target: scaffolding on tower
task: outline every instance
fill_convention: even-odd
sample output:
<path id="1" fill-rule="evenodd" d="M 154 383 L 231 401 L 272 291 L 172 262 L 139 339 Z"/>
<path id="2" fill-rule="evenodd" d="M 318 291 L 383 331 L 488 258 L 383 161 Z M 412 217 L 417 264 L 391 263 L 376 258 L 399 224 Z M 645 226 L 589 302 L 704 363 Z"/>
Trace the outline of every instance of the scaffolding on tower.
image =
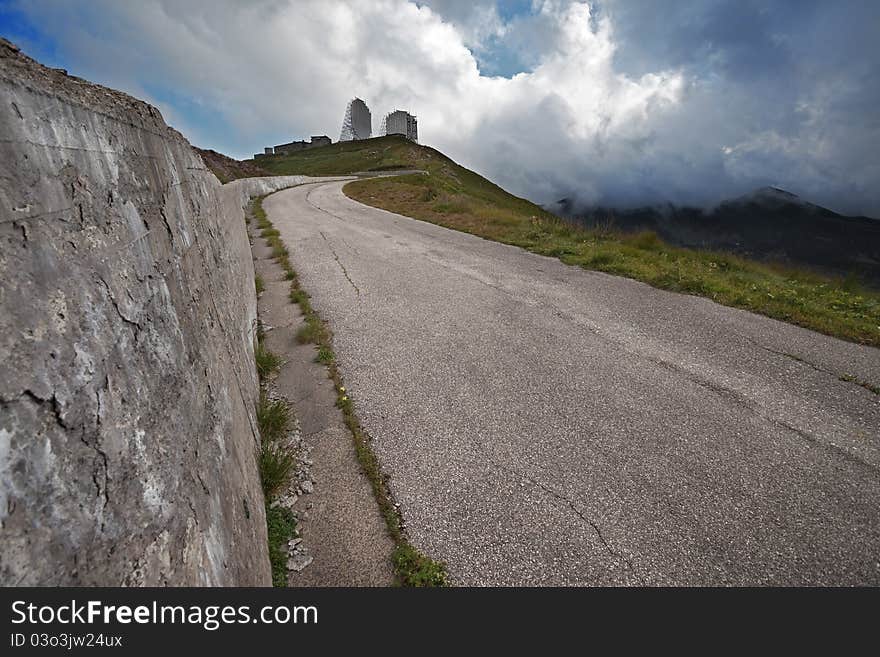
<path id="1" fill-rule="evenodd" d="M 380 134 L 383 136 L 397 134 L 401 135 L 414 142 L 418 143 L 418 128 L 417 117 L 404 110 L 396 110 L 385 115 L 381 123 Z"/>

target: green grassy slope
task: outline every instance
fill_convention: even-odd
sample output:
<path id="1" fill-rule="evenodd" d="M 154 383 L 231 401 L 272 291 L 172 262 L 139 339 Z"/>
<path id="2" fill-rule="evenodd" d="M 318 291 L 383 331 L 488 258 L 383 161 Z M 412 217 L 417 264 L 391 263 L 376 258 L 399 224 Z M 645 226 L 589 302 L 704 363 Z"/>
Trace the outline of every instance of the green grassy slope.
<path id="1" fill-rule="evenodd" d="M 729 306 L 741 308 L 855 342 L 880 346 L 880 293 L 864 288 L 854 281 L 823 276 L 807 270 L 761 263 L 718 252 L 671 247 L 652 233 L 624 234 L 610 230 L 586 229 L 560 219 L 527 200 L 513 196 L 481 176 L 462 167 L 435 150 L 395 136 L 337 144 L 289 155 L 260 159 L 260 166 L 273 173 L 323 175 L 388 170 L 396 168 L 421 169 L 429 173 L 353 181 L 344 188 L 345 193 L 358 201 L 426 221 L 522 247 L 540 254 L 557 257 L 567 263 L 636 279 L 660 288 L 703 296 Z"/>
<path id="2" fill-rule="evenodd" d="M 328 146 L 299 151 L 289 155 L 270 156 L 258 159 L 261 167 L 277 175 L 299 174 L 310 175 L 334 175 L 399 168 L 422 168 L 427 158 L 426 152 L 430 151 L 438 157 L 443 157 L 438 152 L 420 147 L 399 136 L 388 136 L 359 141 L 341 142 Z"/>

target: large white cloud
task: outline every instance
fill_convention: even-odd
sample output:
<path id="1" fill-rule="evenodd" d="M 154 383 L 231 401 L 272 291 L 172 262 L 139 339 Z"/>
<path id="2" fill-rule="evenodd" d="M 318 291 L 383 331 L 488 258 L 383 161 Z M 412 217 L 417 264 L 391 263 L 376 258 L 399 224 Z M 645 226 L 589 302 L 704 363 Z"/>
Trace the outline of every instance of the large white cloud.
<path id="1" fill-rule="evenodd" d="M 794 131 L 781 120 L 761 122 L 767 109 L 748 87 L 698 73 L 680 62 L 623 68 L 613 8 L 625 0 L 608 1 L 609 12 L 584 3 L 551 0 L 533 3 L 533 13 L 504 21 L 493 3 L 438 1 L 431 7 L 401 0 L 261 0 L 248 2 L 196 0 L 91 1 L 29 0 L 19 6 L 58 46 L 74 72 L 151 99 L 196 143 L 242 157 L 278 141 L 325 133 L 336 139 L 346 101 L 356 95 L 366 99 L 374 112 L 374 131 L 382 113 L 401 107 L 418 114 L 421 139 L 518 193 L 543 202 L 574 195 L 585 201 L 630 204 L 665 200 L 708 203 L 758 185 L 776 183 L 848 210 L 877 211 L 876 185 L 880 171 L 867 165 L 864 144 L 834 123 L 833 96 L 817 87 L 796 96 L 802 121 Z M 500 43 L 528 67 L 511 78 L 482 76 L 479 60 Z"/>

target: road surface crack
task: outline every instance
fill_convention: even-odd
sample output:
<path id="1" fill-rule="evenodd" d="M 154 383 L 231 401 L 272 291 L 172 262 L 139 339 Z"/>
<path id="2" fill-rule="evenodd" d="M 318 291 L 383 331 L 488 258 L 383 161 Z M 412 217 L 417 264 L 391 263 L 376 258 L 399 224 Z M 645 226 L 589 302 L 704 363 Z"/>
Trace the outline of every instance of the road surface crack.
<path id="1" fill-rule="evenodd" d="M 482 444 L 474 440 L 473 442 L 477 448 L 493 466 L 526 481 L 545 492 L 554 498 L 566 504 L 581 520 L 592 528 L 604 548 L 613 558 L 622 562 L 630 573 L 641 583 L 641 579 L 629 557 L 612 546 L 607 539 L 598 524 L 577 507 L 573 500 L 552 488 L 522 472 L 504 464 L 500 463 L 493 458 Z"/>
<path id="2" fill-rule="evenodd" d="M 360 296 L 360 291 L 358 287 L 351 278 L 345 266 L 344 266 L 335 250 L 323 231 L 318 231 L 327 244 L 328 248 L 348 281 L 356 292 L 357 295 Z"/>
<path id="3" fill-rule="evenodd" d="M 830 441 L 826 442 L 821 439 L 781 418 L 772 416 L 763 410 L 759 404 L 734 390 L 702 378 L 679 366 L 674 363 L 648 356 L 643 356 L 649 361 L 672 372 L 679 374 L 696 384 L 746 409 L 759 418 L 794 433 L 812 444 L 826 449 L 841 456 L 847 460 L 862 466 L 866 466 L 873 471 L 878 471 L 877 467 L 865 459 Z"/>
<path id="4" fill-rule="evenodd" d="M 880 473 L 880 467 L 872 463 L 860 455 L 852 453 L 844 447 L 830 441 L 826 442 L 804 430 L 797 427 L 781 419 L 770 417 L 764 414 L 759 414 L 759 417 L 773 423 L 777 426 L 792 432 L 804 440 L 817 447 L 841 456 L 846 461 L 858 467 L 866 468 L 875 474 Z"/>
<path id="5" fill-rule="evenodd" d="M 578 516 L 593 529 L 602 545 L 611 556 L 624 562 L 627 568 L 632 574 L 638 578 L 631 560 L 623 553 L 613 548 L 604 535 L 598 524 L 587 516 L 575 504 L 572 500 L 557 491 L 534 479 L 524 474 L 511 469 L 507 470 L 518 475 L 546 492 L 555 498 L 567 504 L 571 509 Z"/>
<path id="6" fill-rule="evenodd" d="M 356 255 L 360 255 L 359 251 L 348 243 L 346 240 L 340 237 L 340 241 L 350 250 Z"/>
<path id="7" fill-rule="evenodd" d="M 761 349 L 770 353 L 781 356 L 799 363 L 814 370 L 834 377 L 838 380 L 847 383 L 851 383 L 856 386 L 864 388 L 876 395 L 880 395 L 880 387 L 870 382 L 862 380 L 848 373 L 841 373 L 830 370 L 789 352 L 781 351 L 768 347 L 746 336 L 741 336 L 746 340 Z"/>
<path id="8" fill-rule="evenodd" d="M 319 211 L 330 216 L 331 216 L 344 223 L 348 223 L 346 219 L 317 205 L 311 201 L 311 195 L 316 191 L 322 187 L 318 186 L 308 192 L 305 197 L 307 202 L 314 208 Z"/>

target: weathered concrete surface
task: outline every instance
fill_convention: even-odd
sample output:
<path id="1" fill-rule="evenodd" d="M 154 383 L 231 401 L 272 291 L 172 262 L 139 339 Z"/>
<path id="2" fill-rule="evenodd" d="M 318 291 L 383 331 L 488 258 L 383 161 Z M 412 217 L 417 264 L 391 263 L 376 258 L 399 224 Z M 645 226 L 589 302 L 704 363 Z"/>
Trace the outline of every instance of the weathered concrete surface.
<path id="1" fill-rule="evenodd" d="M 290 282 L 285 279 L 283 269 L 272 259 L 270 246 L 252 230 L 254 237 L 253 251 L 256 271 L 265 282 L 265 290 L 258 299 L 259 316 L 267 330 L 263 341 L 271 351 L 281 357 L 283 362 L 273 382 L 273 389 L 290 402 L 296 414 L 311 464 L 307 469 L 314 485 L 311 493 L 300 496 L 293 506 L 299 518 L 297 529 L 313 559 L 310 565 L 299 572 L 291 571 L 289 577 L 290 586 L 389 586 L 396 583 L 390 560 L 394 545 L 373 494 L 370 483 L 357 460 L 352 437 L 336 404 L 335 386 L 328 376 L 326 366 L 316 361 L 317 350 L 313 344 L 298 344 L 294 336 L 305 321 L 298 307 L 289 300 Z"/>
<path id="2" fill-rule="evenodd" d="M 287 245 L 312 303 L 333 328 L 339 365 L 384 467 L 414 543 L 430 555 L 447 561 L 454 582 L 467 584 L 879 584 L 880 575 L 880 397 L 840 377 L 843 373 L 880 385 L 880 350 L 847 343 L 699 298 L 660 291 L 634 281 L 570 267 L 552 259 L 371 208 L 343 197 L 340 183 L 305 186 L 271 195 L 263 204 Z"/>
<path id="3" fill-rule="evenodd" d="M 262 495 L 257 471 L 254 403 L 258 388 L 253 363 L 253 335 L 256 313 L 252 262 L 241 209 L 247 196 L 303 181 L 301 177 L 238 181 L 221 187 L 184 138 L 166 126 L 157 110 L 131 97 L 40 66 L 0 40 L 0 576 L 0 584 L 45 585 L 133 585 L 270 584 Z"/>

